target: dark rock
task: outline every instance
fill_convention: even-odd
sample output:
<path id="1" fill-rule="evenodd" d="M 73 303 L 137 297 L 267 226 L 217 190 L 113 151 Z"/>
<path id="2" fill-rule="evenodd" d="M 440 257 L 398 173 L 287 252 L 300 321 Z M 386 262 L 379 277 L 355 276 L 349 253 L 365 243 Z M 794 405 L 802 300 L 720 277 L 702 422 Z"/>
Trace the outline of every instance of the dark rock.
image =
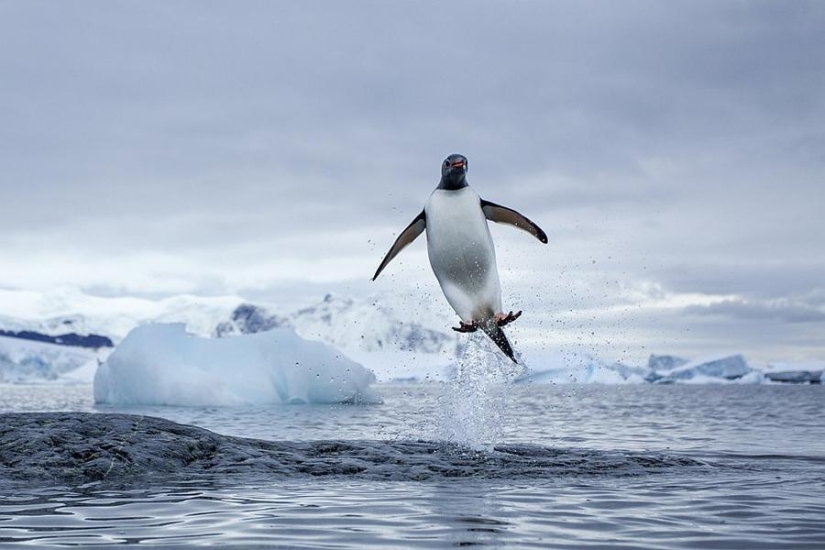
<path id="1" fill-rule="evenodd" d="M 217 326 L 213 332 L 214 337 L 224 337 L 239 334 L 251 334 L 270 330 L 290 325 L 286 318 L 271 314 L 264 308 L 251 304 L 244 303 L 238 306 L 232 313 L 229 321 L 222 322 Z"/>
<path id="2" fill-rule="evenodd" d="M 154 480 L 238 476 L 248 479 L 257 475 L 270 480 L 274 477 L 319 476 L 357 476 L 363 479 L 386 480 L 433 480 L 455 477 L 489 478 L 552 477 L 563 475 L 604 475 L 623 476 L 650 473 L 673 467 L 706 466 L 692 459 L 637 452 L 555 449 L 531 445 L 506 445 L 489 452 L 470 450 L 450 443 L 413 441 L 264 441 L 219 435 L 204 429 L 153 417 L 121 414 L 69 413 L 0 413 L 0 483 L 52 484 L 57 483 L 84 483 L 102 480 L 124 482 L 138 478 Z"/>
<path id="3" fill-rule="evenodd" d="M 4 336 L 14 338 L 61 345 L 93 349 L 110 348 L 114 346 L 112 340 L 108 337 L 95 334 L 82 335 L 73 332 L 56 335 L 50 335 L 28 330 L 19 331 L 15 331 L 0 329 L 0 336 Z"/>
<path id="4" fill-rule="evenodd" d="M 209 459 L 218 448 L 222 438 L 208 431 L 156 418 L 119 414 L 69 413 L 9 413 L 0 416 L 0 478 L 67 480 L 71 479 L 98 480 L 111 476 L 147 475 L 155 473 L 171 473 L 183 467 Z"/>

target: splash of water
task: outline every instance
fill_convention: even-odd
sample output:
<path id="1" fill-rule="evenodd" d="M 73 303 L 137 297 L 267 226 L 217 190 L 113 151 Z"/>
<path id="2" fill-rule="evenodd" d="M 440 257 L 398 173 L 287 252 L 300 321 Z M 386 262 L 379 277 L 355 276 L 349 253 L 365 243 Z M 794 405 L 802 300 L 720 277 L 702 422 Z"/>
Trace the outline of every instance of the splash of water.
<path id="1" fill-rule="evenodd" d="M 503 434 L 508 389 L 513 380 L 521 373 L 522 367 L 514 364 L 501 354 L 491 341 L 481 332 L 471 334 L 464 350 L 458 361 L 457 368 L 450 382 L 444 384 L 442 394 L 438 397 L 440 416 L 437 429 L 440 439 L 478 450 L 491 451 Z"/>

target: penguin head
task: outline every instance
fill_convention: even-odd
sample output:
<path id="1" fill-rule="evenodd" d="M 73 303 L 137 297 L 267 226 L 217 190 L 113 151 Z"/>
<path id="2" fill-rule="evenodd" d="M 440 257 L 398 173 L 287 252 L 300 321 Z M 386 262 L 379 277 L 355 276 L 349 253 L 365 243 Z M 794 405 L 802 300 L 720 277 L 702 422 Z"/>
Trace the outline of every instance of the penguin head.
<path id="1" fill-rule="evenodd" d="M 466 177 L 466 173 L 468 169 L 468 161 L 466 157 L 460 154 L 451 154 L 442 162 L 441 171 L 442 177 L 438 188 L 455 190 L 467 186 Z"/>

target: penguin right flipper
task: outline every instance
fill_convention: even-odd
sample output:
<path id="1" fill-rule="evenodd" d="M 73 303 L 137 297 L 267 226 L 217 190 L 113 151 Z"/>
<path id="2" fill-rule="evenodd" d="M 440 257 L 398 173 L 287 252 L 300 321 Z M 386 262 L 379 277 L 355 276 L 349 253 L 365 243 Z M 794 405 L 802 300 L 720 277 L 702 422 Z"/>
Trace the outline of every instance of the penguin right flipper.
<path id="1" fill-rule="evenodd" d="M 529 233 L 546 245 L 548 241 L 547 234 L 536 224 L 529 219 L 513 209 L 481 199 L 481 207 L 486 219 L 499 223 L 503 223 L 512 225 Z"/>
<path id="2" fill-rule="evenodd" d="M 402 232 L 398 237 L 384 258 L 374 275 L 372 279 L 374 281 L 393 258 L 404 248 L 415 240 L 426 228 L 426 222 L 425 213 L 423 210 Z"/>

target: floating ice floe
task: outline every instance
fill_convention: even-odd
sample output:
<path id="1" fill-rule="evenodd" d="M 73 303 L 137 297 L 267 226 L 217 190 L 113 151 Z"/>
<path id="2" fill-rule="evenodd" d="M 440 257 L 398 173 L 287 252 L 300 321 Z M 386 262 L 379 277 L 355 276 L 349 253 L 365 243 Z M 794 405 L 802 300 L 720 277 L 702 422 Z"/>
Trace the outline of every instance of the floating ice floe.
<path id="1" fill-rule="evenodd" d="M 312 403 L 380 403 L 380 397 L 369 385 L 375 381 L 374 374 L 326 344 L 302 339 L 291 329 L 281 328 L 266 332 L 223 339 L 200 338 L 187 334 L 183 324 L 149 324 L 132 330 L 105 362 L 98 369 L 94 379 L 94 396 L 97 403 L 131 405 L 223 406 L 249 404 Z"/>

